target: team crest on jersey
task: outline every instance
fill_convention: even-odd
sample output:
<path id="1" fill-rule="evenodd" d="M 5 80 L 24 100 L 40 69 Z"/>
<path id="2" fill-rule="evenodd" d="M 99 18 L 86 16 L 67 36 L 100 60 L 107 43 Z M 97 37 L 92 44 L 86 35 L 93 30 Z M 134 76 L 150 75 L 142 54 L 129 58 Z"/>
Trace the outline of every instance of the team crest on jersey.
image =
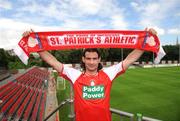
<path id="1" fill-rule="evenodd" d="M 95 84 L 94 80 L 91 80 L 90 83 L 91 86 L 94 86 Z"/>
<path id="2" fill-rule="evenodd" d="M 99 85 L 95 86 L 83 86 L 82 91 L 83 94 L 82 95 L 83 98 L 86 99 L 95 99 L 104 98 L 104 85 Z"/>

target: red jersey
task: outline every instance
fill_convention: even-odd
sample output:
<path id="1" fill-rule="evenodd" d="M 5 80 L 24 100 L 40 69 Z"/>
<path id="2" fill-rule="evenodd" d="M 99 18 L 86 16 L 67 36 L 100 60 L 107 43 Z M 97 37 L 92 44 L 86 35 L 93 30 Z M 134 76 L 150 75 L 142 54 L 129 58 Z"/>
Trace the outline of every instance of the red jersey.
<path id="1" fill-rule="evenodd" d="M 110 93 L 112 82 L 113 79 L 124 72 L 122 62 L 120 63 L 101 70 L 95 75 L 93 76 L 85 74 L 80 71 L 73 68 L 68 67 L 64 66 L 63 72 L 59 74 L 68 80 L 72 82 L 74 90 L 74 101 L 75 117 L 76 121 L 111 121 L 110 104 Z"/>

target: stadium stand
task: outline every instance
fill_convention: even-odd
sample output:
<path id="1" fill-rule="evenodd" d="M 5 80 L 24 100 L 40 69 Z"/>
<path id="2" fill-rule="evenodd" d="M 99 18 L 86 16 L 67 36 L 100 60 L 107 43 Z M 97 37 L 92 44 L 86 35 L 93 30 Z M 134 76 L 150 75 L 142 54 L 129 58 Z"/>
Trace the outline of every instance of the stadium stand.
<path id="1" fill-rule="evenodd" d="M 32 67 L 34 68 L 29 69 L 24 73 L 15 78 L 16 79 L 9 82 L 3 85 L 0 85 L 0 121 L 41 121 L 44 119 L 44 115 L 46 103 L 46 97 L 47 89 L 45 86 L 45 80 L 48 80 L 49 74 L 47 70 L 44 70 L 37 67 Z"/>
<path id="2" fill-rule="evenodd" d="M 10 75 L 9 71 L 4 67 L 0 67 L 0 82 L 4 79 L 9 77 Z"/>

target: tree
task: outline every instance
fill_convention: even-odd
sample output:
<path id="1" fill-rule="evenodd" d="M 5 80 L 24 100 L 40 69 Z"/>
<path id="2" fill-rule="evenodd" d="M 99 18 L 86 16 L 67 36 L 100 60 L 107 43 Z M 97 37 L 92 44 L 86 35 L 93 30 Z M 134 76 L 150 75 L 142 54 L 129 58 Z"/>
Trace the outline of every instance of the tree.
<path id="1" fill-rule="evenodd" d="M 28 65 L 24 65 L 17 56 L 12 56 L 6 51 L 2 49 L 0 49 L 0 64 L 1 68 L 2 66 L 10 69 L 23 68 L 28 68 L 36 65 L 37 66 L 48 67 L 50 66 L 39 58 L 35 58 L 31 55 L 29 60 Z M 56 51 L 58 50 L 52 51 L 50 51 L 57 59 L 63 63 L 68 64 L 79 63 L 81 60 L 82 53 L 82 49 L 74 49 L 72 50 L 62 50 Z M 113 62 L 117 61 L 121 61 L 121 49 L 119 48 L 108 48 L 106 49 L 99 49 L 101 53 L 101 57 L 103 62 L 109 61 Z M 178 60 L 179 58 L 179 46 L 177 45 L 165 45 L 163 47 L 166 53 L 166 56 L 162 59 L 165 60 Z M 149 61 L 153 61 L 153 53 L 151 52 L 144 52 L 144 53 L 140 59 L 138 60 L 141 61 L 145 61 L 145 62 Z M 123 49 L 123 58 L 125 58 L 132 50 L 133 49 Z"/>
<path id="2" fill-rule="evenodd" d="M 3 67 L 8 68 L 8 54 L 5 50 L 4 52 L 4 49 L 0 49 L 0 67 Z"/>
<path id="3" fill-rule="evenodd" d="M 178 60 L 179 55 L 178 57 L 179 54 L 178 51 L 179 53 L 178 49 L 178 45 L 167 45 L 163 47 L 166 53 L 166 57 L 165 55 L 164 60 Z"/>

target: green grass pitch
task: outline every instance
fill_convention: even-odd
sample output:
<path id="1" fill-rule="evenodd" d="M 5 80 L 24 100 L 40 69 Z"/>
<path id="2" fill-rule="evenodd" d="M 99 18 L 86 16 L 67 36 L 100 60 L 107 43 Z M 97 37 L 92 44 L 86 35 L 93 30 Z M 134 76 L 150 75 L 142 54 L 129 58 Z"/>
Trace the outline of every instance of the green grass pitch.
<path id="1" fill-rule="evenodd" d="M 165 121 L 180 121 L 180 67 L 166 67 L 162 68 L 141 68 L 131 69 L 127 70 L 124 74 L 120 76 L 115 80 L 113 82 L 111 93 L 111 107 L 134 114 L 141 113 L 145 116 L 146 116 L 159 119 Z M 113 116 L 113 121 L 119 120 L 119 118 Z"/>

